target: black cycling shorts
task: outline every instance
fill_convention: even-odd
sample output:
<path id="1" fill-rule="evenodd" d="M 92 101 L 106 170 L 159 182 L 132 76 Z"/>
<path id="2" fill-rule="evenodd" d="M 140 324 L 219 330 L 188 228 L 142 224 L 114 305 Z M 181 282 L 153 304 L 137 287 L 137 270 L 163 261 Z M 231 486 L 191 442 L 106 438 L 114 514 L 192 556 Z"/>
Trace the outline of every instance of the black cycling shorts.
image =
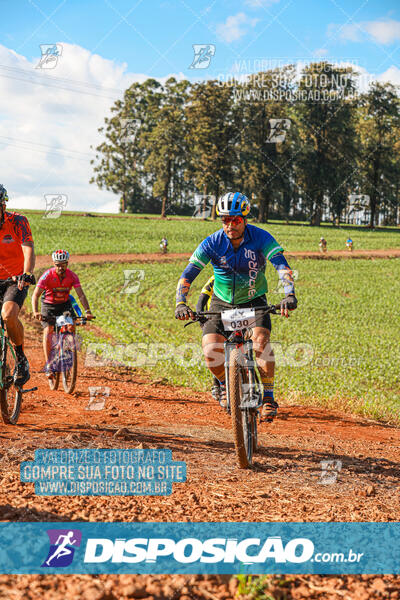
<path id="1" fill-rule="evenodd" d="M 75 316 L 71 302 L 67 300 L 67 302 L 59 304 L 53 304 L 42 302 L 41 307 L 41 315 L 48 317 L 57 317 L 62 315 L 66 312 L 69 312 L 71 316 Z M 41 321 L 42 327 L 45 328 L 49 326 L 49 322 Z"/>
<path id="2" fill-rule="evenodd" d="M 0 281 L 0 297 L 3 303 L 10 301 L 14 302 L 21 308 L 27 296 L 28 292 L 28 286 L 26 286 L 21 290 L 18 289 L 17 283 L 7 283 L 5 284 Z"/>
<path id="3" fill-rule="evenodd" d="M 266 296 L 264 295 L 245 303 L 238 305 L 233 305 L 222 300 L 213 294 L 209 310 L 210 312 L 217 311 L 230 310 L 236 307 L 242 308 L 267 306 Z M 206 322 L 202 328 L 202 332 L 203 336 L 208 334 L 215 333 L 223 335 L 224 331 L 221 319 L 217 316 L 214 316 Z M 256 314 L 255 327 L 262 327 L 271 331 L 271 321 L 270 314 L 261 312 Z"/>

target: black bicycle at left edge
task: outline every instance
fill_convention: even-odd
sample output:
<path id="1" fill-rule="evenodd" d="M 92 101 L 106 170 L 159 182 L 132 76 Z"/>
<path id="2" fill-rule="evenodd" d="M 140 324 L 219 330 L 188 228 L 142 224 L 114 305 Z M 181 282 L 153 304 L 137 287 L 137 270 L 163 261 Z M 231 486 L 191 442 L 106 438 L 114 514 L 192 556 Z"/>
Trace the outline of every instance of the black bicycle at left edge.
<path id="1" fill-rule="evenodd" d="M 37 391 L 37 387 L 26 389 L 15 384 L 14 377 L 18 361 L 13 347 L 7 335 L 4 324 L 3 318 L 1 316 L 0 339 L 0 399 L 1 415 L 4 423 L 15 425 L 19 418 L 22 405 L 23 395 L 30 392 Z M 2 308 L 5 289 L 0 295 L 0 313 Z M 14 282 L 12 278 L 2 282 L 5 284 Z"/>
<path id="2" fill-rule="evenodd" d="M 253 455 L 257 448 L 257 423 L 259 416 L 259 410 L 262 405 L 263 389 L 255 358 L 251 333 L 251 328 L 255 320 L 256 313 L 280 314 L 281 308 L 279 304 L 256 308 L 235 308 L 231 310 L 216 312 L 207 311 L 194 313 L 194 319 L 190 322 L 197 321 L 204 322 L 214 316 L 220 317 L 223 325 L 225 341 L 224 345 L 225 357 L 226 411 L 231 415 L 236 455 L 240 468 L 248 468 L 252 465 Z"/>

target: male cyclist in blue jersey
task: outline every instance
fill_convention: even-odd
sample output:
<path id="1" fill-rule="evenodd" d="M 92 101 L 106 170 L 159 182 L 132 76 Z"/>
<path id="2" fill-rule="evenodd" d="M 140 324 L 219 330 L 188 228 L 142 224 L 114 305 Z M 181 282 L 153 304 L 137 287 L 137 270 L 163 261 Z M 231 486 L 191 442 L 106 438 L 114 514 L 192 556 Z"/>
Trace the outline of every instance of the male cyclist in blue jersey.
<path id="1" fill-rule="evenodd" d="M 246 218 L 250 211 L 250 204 L 246 196 L 238 192 L 228 192 L 218 200 L 217 213 L 222 219 L 223 228 L 208 236 L 194 252 L 181 276 L 177 286 L 175 317 L 181 320 L 193 318 L 193 312 L 187 304 L 187 298 L 191 284 L 205 266 L 210 262 L 213 266 L 215 279 L 210 311 L 219 311 L 228 310 L 235 306 L 246 307 L 262 307 L 266 305 L 267 282 L 265 276 L 266 259 L 270 261 L 277 271 L 284 287 L 285 297 L 281 302 L 281 315 L 288 317 L 289 311 L 297 308 L 292 272 L 283 254 L 283 249 L 273 237 L 265 230 L 247 223 Z M 262 418 L 271 422 L 277 413 L 278 404 L 274 399 L 274 374 L 275 362 L 270 342 L 271 322 L 270 315 L 260 311 L 257 315 L 252 337 L 257 363 L 264 389 Z M 224 339 L 221 320 L 217 317 L 213 317 L 203 326 L 203 350 L 207 365 L 213 374 L 221 383 L 221 404 L 226 403 L 224 359 Z"/>

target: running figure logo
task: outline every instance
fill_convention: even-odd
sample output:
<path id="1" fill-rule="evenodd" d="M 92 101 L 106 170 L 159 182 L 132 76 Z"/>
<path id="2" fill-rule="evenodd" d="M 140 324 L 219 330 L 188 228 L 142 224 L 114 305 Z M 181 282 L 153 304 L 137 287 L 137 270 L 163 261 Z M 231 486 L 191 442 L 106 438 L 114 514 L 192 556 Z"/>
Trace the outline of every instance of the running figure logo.
<path id="1" fill-rule="evenodd" d="M 52 69 L 56 67 L 58 62 L 59 57 L 62 55 L 62 51 L 63 49 L 61 44 L 40 44 L 41 53 L 41 57 L 39 62 L 35 68 L 38 69 Z"/>
<path id="2" fill-rule="evenodd" d="M 270 131 L 267 139 L 267 143 L 281 143 L 285 141 L 287 131 L 290 129 L 291 123 L 291 119 L 269 119 Z"/>
<path id="3" fill-rule="evenodd" d="M 193 44 L 194 56 L 192 64 L 189 67 L 189 69 L 204 69 L 208 68 L 212 58 L 215 54 L 215 44 Z"/>
<path id="4" fill-rule="evenodd" d="M 82 534 L 80 530 L 64 529 L 57 529 L 53 530 L 46 530 L 49 537 L 50 547 L 48 555 L 45 561 L 41 566 L 44 567 L 56 568 L 69 566 L 73 561 L 75 550 L 81 546 Z"/>
<path id="5" fill-rule="evenodd" d="M 67 196 L 64 194 L 45 194 L 44 196 L 46 203 L 46 208 L 44 213 L 43 218 L 59 218 L 61 215 L 63 210 L 66 208 L 68 200 Z"/>

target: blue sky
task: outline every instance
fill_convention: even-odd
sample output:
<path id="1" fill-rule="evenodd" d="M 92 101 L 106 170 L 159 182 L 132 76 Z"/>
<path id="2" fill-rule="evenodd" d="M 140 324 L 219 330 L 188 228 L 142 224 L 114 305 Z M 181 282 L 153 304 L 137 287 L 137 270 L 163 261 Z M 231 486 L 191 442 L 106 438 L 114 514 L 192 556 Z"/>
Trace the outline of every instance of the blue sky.
<path id="1" fill-rule="evenodd" d="M 0 24 L 0 143 L 0 178 L 12 191 L 16 204 L 39 206 L 46 188 L 49 193 L 64 192 L 70 196 L 70 208 L 82 207 L 82 196 L 85 208 L 117 210 L 117 198 L 88 185 L 91 144 L 98 143 L 97 130 L 109 108 L 129 84 L 149 76 L 162 79 L 172 74 L 193 79 L 224 76 L 236 64 L 252 72 L 260 61 L 273 66 L 277 60 L 292 62 L 326 58 L 336 62 L 351 61 L 370 74 L 400 84 L 400 3 L 396 0 L 160 0 L 18 0 L 13 3 L 1 0 L 2 18 Z M 62 44 L 62 54 L 55 69 L 46 72 L 36 69 L 40 54 L 39 44 Z M 208 69 L 189 69 L 193 59 L 193 44 L 214 44 L 215 52 Z M 13 165 L 12 161 L 26 166 L 23 177 Z M 81 132 L 79 136 L 73 136 L 73 130 Z"/>
<path id="2" fill-rule="evenodd" d="M 400 21 L 400 3 L 396 0 L 371 1 L 349 0 L 216 0 L 195 1 L 191 0 L 70 0 L 55 2 L 48 0 L 18 1 L 13 3 L 3 2 L 0 32 L 2 43 L 31 59 L 39 56 L 39 43 L 67 42 L 81 46 L 106 58 L 121 63 L 126 63 L 129 71 L 162 78 L 172 72 L 182 72 L 191 77 L 192 44 L 216 44 L 216 54 L 207 75 L 212 76 L 229 65 L 232 60 L 242 59 L 286 57 L 294 60 L 315 57 L 320 49 L 327 50 L 327 56 L 340 60 L 349 58 L 357 60 L 369 71 L 381 70 L 400 62 L 400 31 L 393 38 L 393 42 L 378 40 L 368 29 L 367 23 L 385 21 Z"/>

